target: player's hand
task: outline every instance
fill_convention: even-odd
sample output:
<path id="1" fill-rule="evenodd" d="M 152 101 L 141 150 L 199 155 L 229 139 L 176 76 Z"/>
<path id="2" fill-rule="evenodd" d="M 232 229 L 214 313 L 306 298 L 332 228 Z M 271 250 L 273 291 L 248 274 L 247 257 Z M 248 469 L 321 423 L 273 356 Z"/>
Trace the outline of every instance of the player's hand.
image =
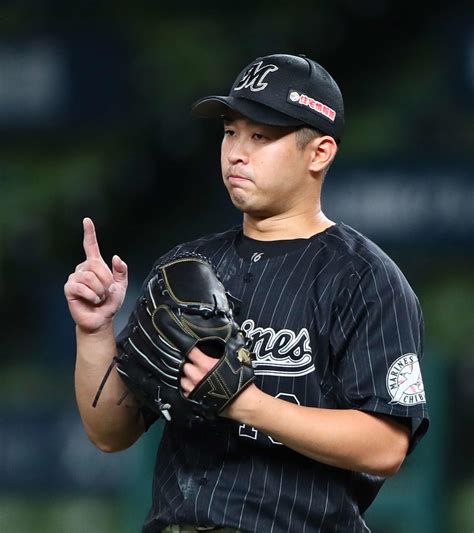
<path id="1" fill-rule="evenodd" d="M 186 362 L 183 366 L 182 371 L 182 375 L 180 383 L 184 395 L 187 397 L 192 391 L 201 381 L 214 366 L 218 363 L 218 359 L 208 356 L 198 348 L 194 347 L 188 354 Z"/>
<path id="2" fill-rule="evenodd" d="M 94 333 L 110 325 L 113 317 L 124 301 L 128 281 L 127 274 L 127 265 L 116 254 L 112 259 L 112 270 L 106 263 L 100 253 L 94 225 L 90 218 L 85 218 L 83 222 L 84 232 L 83 244 L 86 260 L 78 265 L 75 270 L 69 277 L 64 287 L 65 294 L 71 315 L 77 326 L 88 333 Z"/>
<path id="3" fill-rule="evenodd" d="M 194 347 L 188 354 L 186 362 L 183 366 L 182 371 L 182 375 L 180 383 L 184 396 L 187 398 L 192 391 L 212 369 L 218 363 L 218 359 L 208 356 L 198 348 Z M 241 417 L 243 416 L 250 406 L 257 406 L 259 402 L 257 400 L 258 394 L 261 393 L 254 384 L 249 384 L 220 414 L 220 416 L 238 421 L 241 421 Z"/>

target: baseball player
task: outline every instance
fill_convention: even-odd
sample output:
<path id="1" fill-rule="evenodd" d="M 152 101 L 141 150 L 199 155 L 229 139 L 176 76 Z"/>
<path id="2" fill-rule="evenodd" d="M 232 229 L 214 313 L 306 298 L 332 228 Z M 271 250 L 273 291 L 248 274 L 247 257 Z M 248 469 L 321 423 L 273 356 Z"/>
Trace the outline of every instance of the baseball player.
<path id="1" fill-rule="evenodd" d="M 350 226 L 327 219 L 321 208 L 321 188 L 328 169 L 338 151 L 344 124 L 343 100 L 337 84 L 323 67 L 306 57 L 280 54 L 257 58 L 238 75 L 228 96 L 212 96 L 199 100 L 192 108 L 196 116 L 222 120 L 224 130 L 221 153 L 222 178 L 233 205 L 243 213 L 242 225 L 180 245 L 163 256 L 161 260 L 189 251 L 211 259 L 226 289 L 239 300 L 234 316 L 252 343 L 254 380 L 223 410 L 215 422 L 190 428 L 167 422 L 159 448 L 154 472 L 152 504 L 142 532 L 211 530 L 253 532 L 282 532 L 370 531 L 363 517 L 386 477 L 394 475 L 429 427 L 420 363 L 422 352 L 422 315 L 417 298 L 400 270 L 380 248 Z M 129 394 L 124 402 L 116 401 L 128 392 L 117 372 L 110 372 L 96 407 L 91 406 L 117 348 L 111 321 L 125 297 L 128 267 L 115 255 L 110 269 L 102 258 L 91 219 L 84 219 L 85 262 L 78 266 L 64 287 L 77 330 L 76 394 L 82 419 L 91 441 L 103 451 L 121 450 L 133 444 L 158 416 Z M 217 362 L 195 346 L 189 353 L 179 382 L 185 396 L 190 395 Z M 118 335 L 118 346 L 130 334 L 131 324 Z"/>

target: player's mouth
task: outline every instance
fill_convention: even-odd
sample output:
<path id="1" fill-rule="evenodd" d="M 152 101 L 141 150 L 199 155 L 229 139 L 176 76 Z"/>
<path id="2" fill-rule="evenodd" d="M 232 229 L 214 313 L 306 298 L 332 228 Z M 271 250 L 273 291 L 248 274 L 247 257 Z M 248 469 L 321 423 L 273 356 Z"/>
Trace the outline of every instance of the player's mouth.
<path id="1" fill-rule="evenodd" d="M 239 185 L 248 182 L 252 181 L 251 180 L 244 176 L 236 174 L 231 174 L 227 176 L 227 179 L 231 185 Z"/>

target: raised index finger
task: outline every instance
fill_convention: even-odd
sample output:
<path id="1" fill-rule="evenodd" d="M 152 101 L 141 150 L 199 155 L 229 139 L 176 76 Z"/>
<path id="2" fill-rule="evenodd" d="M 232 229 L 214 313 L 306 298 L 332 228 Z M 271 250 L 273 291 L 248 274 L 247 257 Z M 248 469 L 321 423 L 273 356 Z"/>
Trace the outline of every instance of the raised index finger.
<path id="1" fill-rule="evenodd" d="M 87 260 L 88 259 L 100 259 L 101 256 L 97 239 L 94 225 L 92 220 L 88 217 L 83 219 L 83 224 L 84 232 L 83 245 Z"/>

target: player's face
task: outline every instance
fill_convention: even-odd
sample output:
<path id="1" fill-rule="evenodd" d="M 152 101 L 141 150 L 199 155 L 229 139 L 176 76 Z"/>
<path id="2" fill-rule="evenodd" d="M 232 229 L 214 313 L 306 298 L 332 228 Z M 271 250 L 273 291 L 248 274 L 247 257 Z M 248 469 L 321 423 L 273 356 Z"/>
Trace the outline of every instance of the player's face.
<path id="1" fill-rule="evenodd" d="M 224 183 L 235 206 L 246 214 L 256 217 L 266 217 L 297 214 L 310 206 L 314 206 L 315 198 L 315 186 L 314 181 L 308 171 L 309 157 L 308 152 L 297 147 L 294 128 L 275 127 L 256 123 L 236 114 L 224 119 L 224 135 L 221 151 L 221 164 Z"/>

